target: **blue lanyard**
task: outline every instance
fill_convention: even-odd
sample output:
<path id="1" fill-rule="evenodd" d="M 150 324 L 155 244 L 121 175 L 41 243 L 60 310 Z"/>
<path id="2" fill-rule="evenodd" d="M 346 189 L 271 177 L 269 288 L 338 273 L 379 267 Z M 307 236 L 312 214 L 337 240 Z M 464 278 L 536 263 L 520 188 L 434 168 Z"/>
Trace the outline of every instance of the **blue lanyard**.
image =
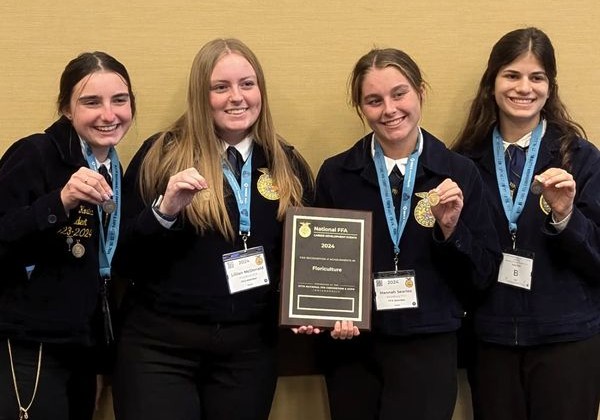
<path id="1" fill-rule="evenodd" d="M 107 237 L 105 237 L 103 226 L 103 211 L 101 206 L 97 206 L 97 211 L 100 223 L 99 268 L 101 278 L 106 279 L 111 277 L 111 265 L 118 241 L 120 221 L 121 205 L 121 171 L 118 156 L 114 148 L 112 146 L 109 151 L 109 157 L 111 161 L 111 170 L 113 197 L 116 205 L 116 209 L 110 216 L 107 231 Z M 85 144 L 85 157 L 90 169 L 97 171 L 98 167 L 95 158 L 89 145 Z"/>
<path id="2" fill-rule="evenodd" d="M 533 176 L 543 133 L 543 120 L 538 125 L 533 131 L 529 147 L 527 153 L 522 175 L 514 202 L 511 197 L 507 170 L 504 155 L 504 148 L 502 138 L 497 126 L 494 128 L 493 137 L 493 147 L 497 181 L 501 200 L 506 217 L 509 223 L 509 230 L 513 237 L 513 241 L 516 236 L 518 219 L 524 208 Z"/>
<path id="3" fill-rule="evenodd" d="M 228 182 L 234 193 L 238 207 L 240 217 L 239 224 L 239 233 L 245 237 L 250 236 L 250 226 L 251 228 L 250 215 L 251 187 L 252 165 L 252 149 L 241 170 L 241 178 L 240 176 L 241 185 L 239 184 L 226 159 L 222 159 L 222 166 L 223 172 Z"/>
<path id="4" fill-rule="evenodd" d="M 377 173 L 380 192 L 390 236 L 394 245 L 395 262 L 400 251 L 399 245 L 401 237 L 409 217 L 411 206 L 411 201 L 414 188 L 417 168 L 419 157 L 419 152 L 423 139 L 421 131 L 419 131 L 416 148 L 409 157 L 407 163 L 403 183 L 402 196 L 400 206 L 399 219 L 396 218 L 393 200 L 388 175 L 382 148 L 378 141 L 374 137 L 375 147 L 374 160 Z"/>

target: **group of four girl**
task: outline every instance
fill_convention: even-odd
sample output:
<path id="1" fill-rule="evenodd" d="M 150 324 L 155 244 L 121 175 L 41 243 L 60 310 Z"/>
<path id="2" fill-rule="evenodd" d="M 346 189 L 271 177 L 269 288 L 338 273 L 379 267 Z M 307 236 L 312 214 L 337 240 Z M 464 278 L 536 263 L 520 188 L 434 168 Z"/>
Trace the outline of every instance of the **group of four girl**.
<path id="1" fill-rule="evenodd" d="M 351 75 L 351 102 L 372 131 L 346 151 L 323 162 L 315 183 L 304 159 L 276 133 L 270 113 L 263 71 L 255 55 L 241 41 L 217 39 L 206 44 L 197 54 L 190 73 L 186 110 L 169 128 L 145 141 L 122 177 L 115 147 L 128 130 L 136 109 L 129 75 L 121 63 L 103 52 L 85 53 L 70 61 L 62 75 L 58 104 L 60 119 L 45 131 L 16 142 L 0 160 L 0 360 L 0 418 L 90 419 L 94 409 L 97 343 L 110 343 L 114 336 L 108 293 L 113 270 L 131 280 L 120 309 L 113 387 L 117 419 L 267 419 L 276 384 L 277 298 L 283 220 L 287 207 L 305 205 L 370 211 L 373 215 L 373 273 L 412 270 L 418 307 L 395 307 L 393 302 L 374 304 L 372 332 L 360 332 L 350 321 L 338 321 L 321 347 L 332 419 L 451 419 L 457 395 L 456 334 L 468 306 L 478 340 L 472 384 L 480 419 L 596 419 L 599 399 L 600 289 L 596 274 L 600 269 L 600 176 L 594 169 L 600 162 L 600 153 L 585 137 L 582 127 L 572 121 L 558 95 L 554 50 L 547 36 L 535 27 L 509 32 L 495 43 L 466 123 L 452 151 L 419 125 L 426 84 L 416 63 L 400 49 L 374 49 L 359 59 Z M 231 267 L 249 256 L 263 265 L 257 278 L 240 282 Z M 318 328 L 299 325 L 297 333 L 320 333 Z"/>

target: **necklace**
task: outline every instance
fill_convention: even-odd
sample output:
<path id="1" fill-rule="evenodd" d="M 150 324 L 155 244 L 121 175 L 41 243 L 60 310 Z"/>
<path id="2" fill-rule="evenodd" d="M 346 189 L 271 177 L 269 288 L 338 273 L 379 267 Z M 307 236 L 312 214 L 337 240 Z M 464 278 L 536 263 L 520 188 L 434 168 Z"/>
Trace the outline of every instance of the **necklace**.
<path id="1" fill-rule="evenodd" d="M 34 388 L 32 396 L 30 401 L 26 408 L 22 406 L 18 389 L 15 371 L 13 361 L 12 350 L 9 338 L 7 342 L 13 380 L 14 387 L 18 405 L 19 407 L 19 420 L 28 420 L 29 418 L 28 411 L 31 407 L 34 401 L 38 386 L 41 367 L 42 355 L 42 343 L 40 343 L 38 354 L 37 370 Z"/>

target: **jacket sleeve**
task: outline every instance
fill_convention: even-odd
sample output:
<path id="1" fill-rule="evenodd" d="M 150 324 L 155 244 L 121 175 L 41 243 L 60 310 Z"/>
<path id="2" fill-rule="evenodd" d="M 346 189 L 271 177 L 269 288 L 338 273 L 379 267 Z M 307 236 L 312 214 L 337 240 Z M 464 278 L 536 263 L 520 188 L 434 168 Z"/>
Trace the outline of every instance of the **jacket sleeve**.
<path id="1" fill-rule="evenodd" d="M 334 206 L 329 187 L 328 186 L 328 180 L 332 175 L 328 175 L 329 169 L 331 165 L 327 159 L 322 165 L 318 172 L 316 179 L 315 188 L 315 206 L 325 208 L 330 208 Z"/>
<path id="2" fill-rule="evenodd" d="M 437 224 L 434 230 L 434 237 L 441 246 L 445 247 L 467 266 L 471 283 L 477 290 L 482 290 L 494 283 L 497 278 L 499 265 L 502 259 L 498 236 L 491 218 L 489 209 L 485 199 L 483 182 L 478 171 L 472 162 L 468 161 L 469 172 L 461 188 L 463 192 L 463 208 L 455 231 L 445 242 Z"/>
<path id="3" fill-rule="evenodd" d="M 552 246 L 556 247 L 563 260 L 568 262 L 589 281 L 595 283 L 600 283 L 600 278 L 598 274 L 600 270 L 600 170 L 600 152 L 594 145 L 587 144 L 578 150 L 578 155 L 573 162 L 577 193 L 575 197 L 573 210 L 571 218 L 563 231 L 558 233 L 550 224 L 550 217 L 549 215 L 542 231 L 550 238 Z"/>
<path id="4" fill-rule="evenodd" d="M 4 257 L 10 249 L 18 246 L 31 239 L 33 235 L 54 228 L 67 221 L 67 215 L 60 198 L 60 188 L 49 190 L 44 168 L 48 165 L 43 162 L 46 158 L 34 142 L 46 141 L 45 137 L 35 137 L 22 140 L 11 146 L 0 161 L 0 256 Z"/>

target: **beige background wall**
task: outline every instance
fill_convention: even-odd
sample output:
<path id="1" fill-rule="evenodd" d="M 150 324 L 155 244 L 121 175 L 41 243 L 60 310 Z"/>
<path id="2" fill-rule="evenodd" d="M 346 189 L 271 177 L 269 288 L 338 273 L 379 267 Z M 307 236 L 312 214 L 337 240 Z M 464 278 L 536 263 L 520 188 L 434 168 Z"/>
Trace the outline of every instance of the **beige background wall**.
<path id="1" fill-rule="evenodd" d="M 346 80 L 355 60 L 373 46 L 401 48 L 411 54 L 420 65 L 431 87 L 425 105 L 423 126 L 449 143 L 457 133 L 492 45 L 505 32 L 526 25 L 537 25 L 550 35 L 558 52 L 560 92 L 576 120 L 583 124 L 592 140 L 600 144 L 600 120 L 597 116 L 600 103 L 598 42 L 600 38 L 600 4 L 595 0 L 508 0 L 504 1 L 428 0 L 407 2 L 399 0 L 304 0 L 218 0 L 211 2 L 196 0 L 106 0 L 102 1 L 66 0 L 51 2 L 39 0 L 3 0 L 0 4 L 0 152 L 4 151 L 14 140 L 47 127 L 56 116 L 54 105 L 60 73 L 69 59 L 86 50 L 105 50 L 120 59 L 130 71 L 138 101 L 138 119 L 119 149 L 123 162 L 127 163 L 141 142 L 173 120 L 184 108 L 186 82 L 192 58 L 203 43 L 215 37 L 238 37 L 247 43 L 260 58 L 266 73 L 272 109 L 279 132 L 299 148 L 316 172 L 324 158 L 351 145 L 364 131 L 357 117 L 346 105 Z M 282 381 L 274 409 L 273 419 L 324 418 L 324 402 L 320 378 L 289 378 Z M 468 418 L 468 411 L 463 411 L 456 418 Z"/>

